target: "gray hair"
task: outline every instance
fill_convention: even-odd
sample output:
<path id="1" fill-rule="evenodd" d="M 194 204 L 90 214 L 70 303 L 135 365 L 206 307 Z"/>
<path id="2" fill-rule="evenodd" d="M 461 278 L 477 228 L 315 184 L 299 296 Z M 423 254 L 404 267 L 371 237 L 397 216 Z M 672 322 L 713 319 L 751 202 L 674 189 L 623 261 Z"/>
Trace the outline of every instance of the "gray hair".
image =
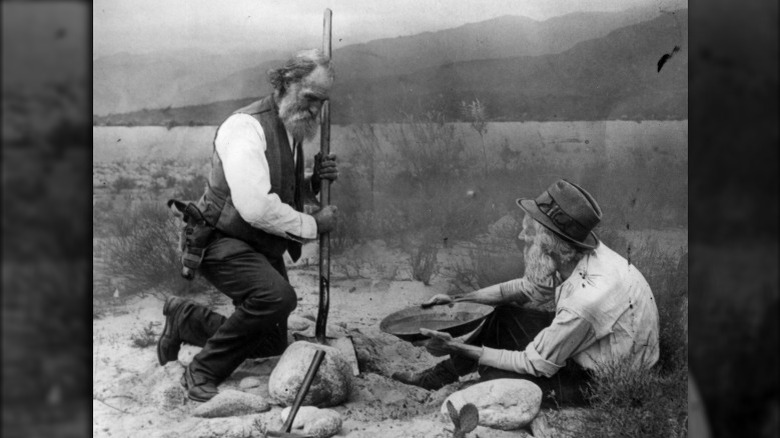
<path id="1" fill-rule="evenodd" d="M 268 71 L 269 81 L 275 91 L 281 95 L 285 95 L 288 85 L 299 82 L 313 71 L 319 66 L 326 68 L 328 74 L 332 79 L 334 75 L 334 71 L 329 58 L 324 55 L 319 49 L 310 49 L 301 51 L 287 61 L 284 66 L 274 69 Z"/>
<path id="2" fill-rule="evenodd" d="M 572 261 L 578 261 L 593 250 L 579 248 L 567 242 L 548 229 L 537 222 L 535 222 L 537 229 L 537 238 L 540 245 L 547 253 L 557 254 L 561 262 L 566 263 Z"/>

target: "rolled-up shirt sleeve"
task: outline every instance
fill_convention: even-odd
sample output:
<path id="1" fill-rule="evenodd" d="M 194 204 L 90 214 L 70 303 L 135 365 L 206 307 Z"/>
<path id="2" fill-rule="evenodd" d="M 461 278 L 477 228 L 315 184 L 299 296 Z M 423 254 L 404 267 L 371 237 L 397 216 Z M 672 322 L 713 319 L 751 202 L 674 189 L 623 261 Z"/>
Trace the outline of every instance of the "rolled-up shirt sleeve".
<path id="1" fill-rule="evenodd" d="M 528 298 L 530 302 L 537 306 L 541 306 L 549 304 L 553 301 L 555 295 L 554 282 L 554 278 L 550 277 L 548 284 L 538 284 L 530 280 L 524 276 L 524 277 L 504 282 L 499 285 L 502 296 L 511 301 L 520 300 L 523 296 Z"/>
<path id="2" fill-rule="evenodd" d="M 565 364 L 566 360 L 587 348 L 596 341 L 595 332 L 591 324 L 574 313 L 562 308 L 557 314 L 550 326 L 541 331 L 527 347 L 522 351 L 503 350 L 484 347 L 478 364 L 522 374 L 549 377 L 558 372 Z"/>
<path id="3" fill-rule="evenodd" d="M 317 237 L 316 222 L 312 216 L 297 211 L 292 207 L 282 202 L 277 194 L 270 193 L 271 187 L 269 166 L 265 156 L 266 140 L 261 124 L 249 114 L 237 114 L 228 118 L 219 128 L 215 141 L 215 146 L 223 167 L 226 180 L 230 190 L 233 204 L 242 218 L 252 226 L 272 234 L 287 238 L 313 239 Z"/>

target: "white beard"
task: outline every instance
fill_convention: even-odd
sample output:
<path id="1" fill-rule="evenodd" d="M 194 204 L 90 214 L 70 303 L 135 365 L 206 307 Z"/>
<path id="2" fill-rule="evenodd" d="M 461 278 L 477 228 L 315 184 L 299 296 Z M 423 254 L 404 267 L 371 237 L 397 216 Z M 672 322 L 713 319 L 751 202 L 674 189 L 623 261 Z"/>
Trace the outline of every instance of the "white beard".
<path id="1" fill-rule="evenodd" d="M 524 251 L 525 269 L 525 276 L 536 284 L 548 284 L 551 276 L 553 276 L 557 269 L 556 263 L 549 253 L 544 252 L 540 245 L 535 242 L 531 245 L 526 247 Z"/>
<path id="2" fill-rule="evenodd" d="M 292 98 L 284 97 L 279 104 L 279 115 L 286 129 L 295 139 L 310 140 L 316 135 L 318 126 L 318 117 L 311 114 L 307 109 L 300 107 Z"/>

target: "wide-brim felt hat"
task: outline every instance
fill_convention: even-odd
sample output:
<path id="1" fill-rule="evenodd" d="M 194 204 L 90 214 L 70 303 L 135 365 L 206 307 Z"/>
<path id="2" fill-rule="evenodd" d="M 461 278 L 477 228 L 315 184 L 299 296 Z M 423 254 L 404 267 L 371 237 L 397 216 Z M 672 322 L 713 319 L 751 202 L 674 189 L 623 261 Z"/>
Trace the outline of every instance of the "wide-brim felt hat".
<path id="1" fill-rule="evenodd" d="M 567 242 L 581 249 L 595 249 L 600 241 L 593 231 L 600 221 L 602 214 L 601 209 L 592 195 L 577 185 L 562 179 L 555 182 L 544 192 L 535 199 L 518 198 L 516 203 L 535 220 Z"/>

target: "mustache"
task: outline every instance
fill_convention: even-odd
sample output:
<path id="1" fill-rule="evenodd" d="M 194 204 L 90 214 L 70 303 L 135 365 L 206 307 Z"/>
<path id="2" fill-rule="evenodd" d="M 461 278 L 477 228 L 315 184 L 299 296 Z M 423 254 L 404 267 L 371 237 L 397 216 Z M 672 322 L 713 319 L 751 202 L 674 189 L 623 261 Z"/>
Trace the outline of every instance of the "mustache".
<path id="1" fill-rule="evenodd" d="M 301 118 L 291 118 L 283 119 L 283 122 L 288 132 L 295 138 L 310 140 L 316 133 L 319 126 L 316 118 L 306 117 Z"/>
<path id="2" fill-rule="evenodd" d="M 311 109 L 308 105 L 294 103 L 285 109 L 283 117 L 291 120 L 314 119 L 316 118 L 318 114 L 315 110 Z"/>

